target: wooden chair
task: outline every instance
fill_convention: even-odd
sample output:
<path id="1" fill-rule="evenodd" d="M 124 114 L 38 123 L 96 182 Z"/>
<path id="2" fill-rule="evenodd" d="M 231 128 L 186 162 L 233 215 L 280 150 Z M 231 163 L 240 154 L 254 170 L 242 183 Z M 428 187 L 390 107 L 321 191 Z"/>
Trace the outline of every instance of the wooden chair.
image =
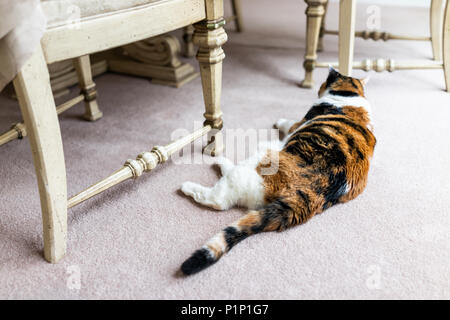
<path id="1" fill-rule="evenodd" d="M 355 31 L 356 0 L 341 0 L 339 6 L 339 31 L 326 30 L 324 18 L 329 0 L 305 0 L 308 6 L 306 11 L 307 17 L 307 23 L 306 50 L 304 62 L 305 77 L 301 84 L 303 88 L 311 88 L 314 84 L 312 77 L 313 70 L 317 67 L 327 67 L 331 65 L 335 67 L 339 67 L 340 72 L 347 75 L 351 75 L 352 69 L 355 68 L 367 71 L 373 70 L 377 72 L 401 70 L 406 69 L 439 69 L 443 67 L 443 42 L 444 8 L 447 0 L 431 0 L 430 13 L 430 37 L 405 36 L 392 34 L 386 32 L 370 31 Z M 365 39 L 380 40 L 386 41 L 391 39 L 402 40 L 420 40 L 431 41 L 431 45 L 433 54 L 434 61 L 395 61 L 392 59 L 366 59 L 362 61 L 353 62 L 353 54 L 354 40 L 355 36 Z M 322 50 L 323 46 L 322 39 L 325 34 L 339 35 L 339 53 L 338 62 L 317 62 L 317 51 Z M 445 80 L 448 81 L 447 75 Z"/>
<path id="2" fill-rule="evenodd" d="M 41 44 L 14 80 L 14 85 L 29 136 L 38 183 L 41 202 L 43 223 L 44 255 L 46 260 L 56 264 L 66 253 L 67 209 L 99 193 L 116 184 L 131 178 L 136 178 L 168 159 L 170 155 L 195 139 L 207 134 L 214 143 L 207 145 L 212 156 L 221 151 L 219 140 L 220 134 L 212 135 L 223 127 L 220 106 L 223 51 L 220 47 L 228 40 L 224 30 L 223 5 L 222 0 L 95 0 L 98 5 L 85 8 L 89 1 L 73 0 L 70 5 L 78 5 L 81 13 L 81 19 L 76 22 L 76 26 L 60 21 L 50 23 L 42 39 Z M 196 27 L 192 41 L 199 46 L 197 56 L 200 66 L 204 100 L 206 109 L 204 127 L 187 136 L 164 147 L 158 146 L 151 151 L 141 153 L 136 160 L 128 160 L 122 168 L 107 178 L 68 200 L 67 193 L 65 161 L 58 119 L 49 79 L 47 64 L 55 62 L 79 57 L 78 68 L 81 78 L 85 80 L 82 84 L 90 115 L 94 118 L 97 114 L 95 102 L 95 97 L 88 68 L 89 62 L 88 58 L 89 54 L 141 40 L 187 26 L 192 24 Z M 61 17 L 49 14 L 47 18 L 50 22 Z M 42 1 L 45 11 L 46 1 Z M 48 1 L 47 3 L 55 3 L 60 1 Z"/>

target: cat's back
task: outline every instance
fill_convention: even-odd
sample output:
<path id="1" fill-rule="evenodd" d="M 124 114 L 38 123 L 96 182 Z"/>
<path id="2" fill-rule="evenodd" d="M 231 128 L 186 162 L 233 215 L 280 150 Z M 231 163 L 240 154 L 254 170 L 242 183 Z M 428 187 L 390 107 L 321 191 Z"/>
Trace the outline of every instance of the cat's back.
<path id="1" fill-rule="evenodd" d="M 366 184 L 370 161 L 376 141 L 374 136 L 369 127 L 370 123 L 368 114 L 364 108 L 349 106 L 338 108 L 327 104 L 323 104 L 312 107 L 305 117 L 303 122 L 288 138 L 283 149 L 279 153 L 279 166 L 278 171 L 275 175 L 264 177 L 266 188 L 270 189 L 268 193 L 277 196 L 281 194 L 290 194 L 297 197 L 310 199 L 313 211 L 324 209 L 338 202 L 344 202 L 354 198 L 363 191 Z"/>

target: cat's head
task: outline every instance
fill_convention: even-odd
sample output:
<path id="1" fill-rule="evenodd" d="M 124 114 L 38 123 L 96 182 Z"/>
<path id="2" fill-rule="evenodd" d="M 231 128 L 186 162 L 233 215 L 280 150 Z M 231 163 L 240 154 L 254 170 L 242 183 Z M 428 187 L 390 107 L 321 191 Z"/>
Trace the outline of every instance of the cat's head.
<path id="1" fill-rule="evenodd" d="M 321 86 L 318 93 L 319 97 L 321 97 L 327 93 L 339 95 L 344 96 L 359 96 L 364 97 L 364 88 L 368 81 L 368 78 L 363 79 L 359 79 L 343 75 L 330 66 L 328 76 L 325 82 Z"/>

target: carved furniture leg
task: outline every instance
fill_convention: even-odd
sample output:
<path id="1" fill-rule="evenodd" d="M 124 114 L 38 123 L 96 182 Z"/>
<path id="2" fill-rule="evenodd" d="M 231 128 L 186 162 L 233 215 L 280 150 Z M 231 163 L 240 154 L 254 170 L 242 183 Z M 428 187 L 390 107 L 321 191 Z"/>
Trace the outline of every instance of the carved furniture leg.
<path id="1" fill-rule="evenodd" d="M 234 19 L 234 21 L 237 33 L 238 32 L 242 32 L 243 30 L 242 13 L 241 9 L 241 5 L 240 0 L 231 0 L 232 11 Z"/>
<path id="2" fill-rule="evenodd" d="M 183 34 L 183 40 L 184 44 L 183 53 L 182 51 L 183 56 L 190 58 L 195 56 L 195 50 L 194 45 L 192 40 L 194 31 L 194 28 L 191 24 L 183 29 L 184 33 Z"/>
<path id="3" fill-rule="evenodd" d="M 446 84 L 446 88 L 447 92 L 450 92 L 450 1 L 446 0 L 445 17 L 444 23 L 443 40 L 443 55 L 444 73 Z"/>
<path id="4" fill-rule="evenodd" d="M 62 142 L 59 124 L 51 88 L 48 70 L 42 49 L 38 49 L 14 80 L 14 85 L 28 132 L 30 137 L 30 141 L 37 178 L 41 202 L 43 223 L 44 255 L 49 262 L 55 263 L 63 257 L 66 251 L 67 217 L 67 191 L 65 166 Z"/>
<path id="5" fill-rule="evenodd" d="M 442 45 L 444 12 L 445 0 L 431 0 L 430 17 L 430 26 L 431 40 L 433 55 L 434 60 L 438 61 L 442 61 Z"/>
<path id="6" fill-rule="evenodd" d="M 312 74 L 314 67 L 315 62 L 317 58 L 317 48 L 320 29 L 322 18 L 324 14 L 324 5 L 327 0 L 305 0 L 308 6 L 306 10 L 307 19 L 306 34 L 306 49 L 303 66 L 305 70 L 305 77 L 300 86 L 304 88 L 312 88 L 314 84 L 312 77 Z"/>
<path id="7" fill-rule="evenodd" d="M 355 32 L 356 0 L 340 0 L 339 11 L 339 72 L 350 77 L 352 72 L 353 55 Z"/>
<path id="8" fill-rule="evenodd" d="M 324 13 L 322 19 L 319 35 L 318 45 L 317 50 L 317 52 L 322 52 L 323 50 L 323 38 L 325 34 L 326 27 L 325 25 L 326 17 L 328 6 L 328 0 L 326 0 L 325 4 L 324 5 Z"/>
<path id="9" fill-rule="evenodd" d="M 126 45 L 116 50 L 112 50 L 106 59 L 108 60 L 109 71 L 143 77 L 150 78 L 152 83 L 170 86 L 178 88 L 198 77 L 198 73 L 191 64 L 183 62 L 179 60 L 179 55 L 181 47 L 179 40 L 172 35 L 167 34 L 154 37 Z"/>
<path id="10" fill-rule="evenodd" d="M 204 115 L 205 119 L 204 125 L 210 125 L 213 130 L 208 135 L 208 144 L 204 151 L 208 154 L 215 156 L 223 151 L 223 145 L 222 136 L 220 131 L 223 125 L 222 114 L 220 107 L 222 76 L 222 61 L 225 55 L 221 47 L 227 40 L 227 36 L 223 27 L 225 23 L 223 16 L 223 1 L 206 1 L 207 20 L 195 24 L 195 31 L 193 39 L 194 43 L 199 46 L 197 56 L 197 60 L 199 61 L 205 107 L 205 111 Z"/>
<path id="11" fill-rule="evenodd" d="M 101 118 L 103 114 L 99 109 L 96 98 L 97 95 L 96 86 L 92 78 L 92 74 L 90 60 L 89 55 L 85 55 L 78 58 L 74 59 L 75 66 L 79 80 L 81 91 L 85 98 L 85 110 L 84 119 L 91 121 L 95 121 Z"/>

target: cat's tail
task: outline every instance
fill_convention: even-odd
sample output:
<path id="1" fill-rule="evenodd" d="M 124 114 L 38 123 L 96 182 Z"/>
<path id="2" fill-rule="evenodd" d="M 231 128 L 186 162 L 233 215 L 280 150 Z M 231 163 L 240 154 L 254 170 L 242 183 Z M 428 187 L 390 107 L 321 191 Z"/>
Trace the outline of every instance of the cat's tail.
<path id="1" fill-rule="evenodd" d="M 236 244 L 250 236 L 261 232 L 287 229 L 290 212 L 290 208 L 282 203 L 273 202 L 256 211 L 250 211 L 244 216 L 227 227 L 213 237 L 200 249 L 194 252 L 193 255 L 184 262 L 181 267 L 181 271 L 186 275 L 192 275 L 210 266 L 216 262 Z"/>

